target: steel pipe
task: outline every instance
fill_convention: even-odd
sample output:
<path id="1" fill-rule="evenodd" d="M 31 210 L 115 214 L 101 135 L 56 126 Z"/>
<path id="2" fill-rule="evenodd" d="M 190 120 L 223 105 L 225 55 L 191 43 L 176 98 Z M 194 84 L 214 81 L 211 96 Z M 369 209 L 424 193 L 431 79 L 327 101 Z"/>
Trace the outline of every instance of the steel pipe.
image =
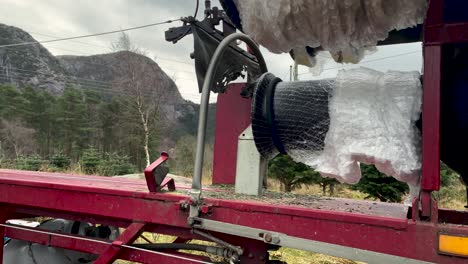
<path id="1" fill-rule="evenodd" d="M 230 46 L 231 43 L 237 40 L 241 40 L 247 44 L 252 54 L 256 56 L 260 67 L 260 71 L 263 73 L 267 72 L 267 66 L 258 46 L 249 36 L 241 33 L 233 33 L 222 40 L 214 53 L 213 57 L 212 57 L 203 83 L 200 107 L 198 128 L 197 133 L 197 145 L 194 170 L 191 193 L 192 205 L 190 209 L 190 218 L 198 216 L 198 207 L 201 196 L 201 191 L 202 173 L 206 135 L 207 118 L 210 92 L 210 88 L 213 84 L 213 80 L 219 62 L 226 49 Z"/>

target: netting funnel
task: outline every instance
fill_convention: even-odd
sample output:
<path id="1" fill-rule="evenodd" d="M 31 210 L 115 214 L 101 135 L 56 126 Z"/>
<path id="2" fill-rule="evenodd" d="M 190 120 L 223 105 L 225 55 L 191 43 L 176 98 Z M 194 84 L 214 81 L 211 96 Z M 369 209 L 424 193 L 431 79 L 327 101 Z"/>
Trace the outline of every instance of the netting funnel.
<path id="1" fill-rule="evenodd" d="M 309 155 L 318 154 L 323 150 L 325 137 L 330 125 L 329 109 L 328 105 L 334 84 L 334 80 L 303 81 L 295 82 L 284 82 L 270 73 L 266 73 L 257 80 L 254 90 L 251 115 L 253 132 L 255 143 L 259 152 L 266 158 L 272 158 L 279 153 L 305 152 Z"/>

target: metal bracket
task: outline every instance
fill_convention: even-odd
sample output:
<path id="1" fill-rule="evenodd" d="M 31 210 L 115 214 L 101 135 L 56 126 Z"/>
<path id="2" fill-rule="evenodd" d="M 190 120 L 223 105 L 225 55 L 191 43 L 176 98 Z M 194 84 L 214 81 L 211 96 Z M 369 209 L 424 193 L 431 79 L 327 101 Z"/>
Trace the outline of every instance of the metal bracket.
<path id="1" fill-rule="evenodd" d="M 193 228 L 208 230 L 215 232 L 238 236 L 261 241 L 274 245 L 292 248 L 345 258 L 368 263 L 381 263 L 386 264 L 395 263 L 418 264 L 429 264 L 430 262 L 421 261 L 407 258 L 370 251 L 333 244 L 311 240 L 290 236 L 286 234 L 277 232 L 244 226 L 227 223 L 195 217 Z"/>
<path id="2" fill-rule="evenodd" d="M 175 181 L 171 178 L 165 178 L 169 170 L 167 167 L 160 166 L 168 160 L 169 156 L 166 152 L 162 152 L 159 158 L 154 162 L 147 167 L 144 171 L 144 173 L 147 185 L 150 192 L 156 192 L 160 191 L 163 187 L 167 186 L 169 191 L 175 191 Z"/>

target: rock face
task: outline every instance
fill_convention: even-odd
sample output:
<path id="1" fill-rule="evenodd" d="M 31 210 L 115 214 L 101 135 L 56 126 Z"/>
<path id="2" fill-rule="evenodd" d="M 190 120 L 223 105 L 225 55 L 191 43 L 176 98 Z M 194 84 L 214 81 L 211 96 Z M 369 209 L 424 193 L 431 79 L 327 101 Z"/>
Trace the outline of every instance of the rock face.
<path id="1" fill-rule="evenodd" d="M 176 84 L 169 77 L 154 61 L 142 55 L 127 51 L 88 56 L 72 56 L 68 55 L 54 56 L 40 44 L 26 45 L 0 48 L 0 84 L 11 84 L 21 89 L 28 86 L 38 89 L 44 89 L 56 95 L 61 94 L 66 86 L 70 86 L 93 89 L 109 96 L 119 94 L 119 89 L 115 86 L 123 74 L 128 74 L 123 64 L 129 59 L 138 60 L 140 66 L 146 69 L 145 74 L 141 77 L 143 83 L 148 83 L 159 86 L 158 91 L 164 99 L 161 104 L 162 115 L 165 120 L 166 133 L 170 131 L 170 137 L 161 144 L 169 146 L 173 144 L 177 136 L 185 133 L 194 134 L 198 115 L 199 105 L 183 99 L 177 88 Z M 0 46 L 10 44 L 36 41 L 31 35 L 19 28 L 11 26 L 0 24 Z M 214 123 L 214 106 L 210 106 L 210 122 Z M 209 130 L 209 138 L 212 138 L 213 131 Z M 208 126 L 212 128 L 213 124 Z"/>
<path id="2" fill-rule="evenodd" d="M 10 83 L 20 88 L 27 86 L 31 86 L 40 89 L 44 89 L 56 94 L 61 93 L 67 82 L 70 82 L 66 72 L 60 64 L 59 60 L 40 44 L 28 45 L 0 48 L 0 83 Z M 3 45 L 36 41 L 28 33 L 16 27 L 0 24 L 0 45 Z"/>

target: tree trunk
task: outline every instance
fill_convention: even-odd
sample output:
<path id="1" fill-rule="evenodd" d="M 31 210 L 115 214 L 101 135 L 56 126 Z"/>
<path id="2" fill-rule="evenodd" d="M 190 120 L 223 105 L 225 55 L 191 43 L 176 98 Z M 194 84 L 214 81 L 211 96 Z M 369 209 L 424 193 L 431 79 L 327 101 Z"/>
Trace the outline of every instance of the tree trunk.
<path id="1" fill-rule="evenodd" d="M 286 184 L 284 185 L 285 189 L 285 193 L 286 192 L 288 193 L 292 191 L 292 187 L 291 184 Z"/>
<path id="2" fill-rule="evenodd" d="M 144 130 L 145 135 L 144 136 L 144 147 L 146 162 L 146 166 L 147 168 L 150 164 L 150 158 L 148 145 L 149 139 L 149 134 L 148 129 L 146 123 L 144 126 L 145 129 Z"/>
<path id="3" fill-rule="evenodd" d="M 329 188 L 330 192 L 329 191 L 331 197 L 332 196 L 334 195 L 334 190 L 335 184 L 331 183 L 333 184 L 330 184 Z"/>
<path id="4" fill-rule="evenodd" d="M 149 139 L 149 131 L 147 122 L 147 118 L 146 121 L 143 113 L 140 108 L 139 110 L 140 114 L 143 128 L 144 132 L 144 149 L 146 162 L 146 166 L 147 168 L 150 164 L 149 147 L 148 149 Z"/>
<path id="5" fill-rule="evenodd" d="M 326 189 L 327 185 L 325 184 L 321 184 L 322 190 L 322 195 L 325 196 L 326 194 Z"/>

